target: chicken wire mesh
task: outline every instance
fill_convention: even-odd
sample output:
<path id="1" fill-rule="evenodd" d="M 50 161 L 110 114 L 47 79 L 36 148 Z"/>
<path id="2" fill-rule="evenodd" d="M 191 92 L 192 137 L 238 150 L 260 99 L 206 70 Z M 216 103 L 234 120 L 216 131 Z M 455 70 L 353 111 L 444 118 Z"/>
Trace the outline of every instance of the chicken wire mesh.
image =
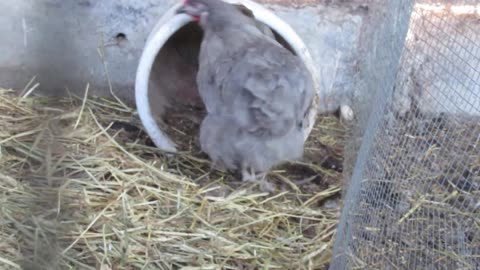
<path id="1" fill-rule="evenodd" d="M 480 6 L 478 1 L 424 2 L 390 0 L 373 10 L 371 29 L 365 33 L 368 50 L 365 54 L 359 86 L 361 95 L 355 99 L 355 108 L 358 118 L 351 134 L 352 139 L 345 158 L 347 178 L 351 179 L 345 197 L 345 203 L 337 233 L 331 269 L 480 269 L 480 51 Z"/>

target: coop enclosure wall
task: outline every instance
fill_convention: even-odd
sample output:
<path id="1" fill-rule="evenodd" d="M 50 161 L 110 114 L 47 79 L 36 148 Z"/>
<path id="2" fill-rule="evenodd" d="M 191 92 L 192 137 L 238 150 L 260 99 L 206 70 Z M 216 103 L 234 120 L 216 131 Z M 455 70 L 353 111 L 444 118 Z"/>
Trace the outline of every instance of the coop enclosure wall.
<path id="1" fill-rule="evenodd" d="M 178 0 L 150 0 L 146 1 L 132 0 L 113 1 L 67 0 L 63 1 L 49 0 L 5 0 L 0 2 L 0 32 L 4 38 L 0 46 L 0 81 L 5 88 L 23 89 L 33 77 L 40 85 L 36 90 L 36 94 L 62 95 L 67 93 L 66 89 L 82 97 L 88 82 L 91 95 L 111 96 L 110 84 L 114 93 L 126 102 L 134 102 L 134 85 L 136 68 L 147 37 L 157 21 Z M 360 34 L 368 16 L 368 6 L 361 0 L 350 1 L 302 0 L 291 1 L 277 0 L 256 0 L 266 6 L 293 28 L 306 44 L 316 64 L 317 76 L 322 83 L 323 105 L 319 107 L 322 111 L 335 110 L 342 103 L 348 103 L 355 90 L 356 66 L 360 50 L 359 45 Z M 170 61 L 177 62 L 175 58 Z"/>
<path id="2" fill-rule="evenodd" d="M 338 230 L 331 269 L 480 269 L 480 263 L 480 167 L 480 42 L 480 6 L 478 1 L 401 1 L 389 0 L 372 12 L 373 27 L 364 32 L 369 49 L 362 61 L 359 84 L 361 95 L 355 98 L 354 107 L 358 120 L 352 131 L 345 164 L 347 175 L 351 177 Z"/>

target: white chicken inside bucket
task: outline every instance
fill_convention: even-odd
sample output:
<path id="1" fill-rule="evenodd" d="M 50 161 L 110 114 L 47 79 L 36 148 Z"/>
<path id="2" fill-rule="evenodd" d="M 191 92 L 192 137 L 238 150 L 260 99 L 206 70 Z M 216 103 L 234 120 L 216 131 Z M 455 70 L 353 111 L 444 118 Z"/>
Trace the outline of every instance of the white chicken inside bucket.
<path id="1" fill-rule="evenodd" d="M 204 106 L 199 96 L 196 81 L 196 76 L 198 69 L 198 56 L 203 34 L 202 29 L 189 16 L 175 14 L 181 4 L 179 3 L 171 8 L 159 21 L 149 37 L 143 52 L 137 72 L 136 83 L 136 99 L 137 107 L 142 123 L 153 142 L 159 149 L 169 152 L 192 150 L 197 146 L 198 128 L 204 114 Z M 311 74 L 317 94 L 307 116 L 309 124 L 304 127 L 304 136 L 306 140 L 313 126 L 316 116 L 318 100 L 318 83 L 314 74 L 316 74 L 312 59 L 304 43 L 289 26 L 270 11 L 258 4 L 248 0 L 239 0 L 237 1 L 224 1 L 236 4 L 246 13 L 251 13 L 258 23 L 257 25 L 266 35 L 274 35 L 276 40 L 294 54 L 300 57 Z"/>

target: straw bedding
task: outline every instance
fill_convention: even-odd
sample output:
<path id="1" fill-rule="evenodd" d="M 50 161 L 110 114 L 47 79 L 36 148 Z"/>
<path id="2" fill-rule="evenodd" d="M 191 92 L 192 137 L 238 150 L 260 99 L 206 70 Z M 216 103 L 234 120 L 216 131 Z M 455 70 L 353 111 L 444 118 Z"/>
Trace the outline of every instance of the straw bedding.
<path id="1" fill-rule="evenodd" d="M 235 175 L 210 170 L 210 161 L 199 151 L 192 131 L 197 127 L 186 118 L 175 121 L 180 124 L 168 132 L 176 132 L 175 140 L 183 151 L 173 156 L 167 156 L 154 147 L 144 132 L 135 111 L 119 102 L 100 98 L 76 98 L 52 99 L 41 97 L 18 98 L 9 90 L 0 90 L 0 268 L 8 269 L 168 269 L 325 269 L 329 264 L 333 239 L 340 212 L 340 195 L 342 188 L 342 164 L 344 128 L 335 117 L 320 117 L 306 146 L 305 161 L 281 166 L 270 173 L 269 178 L 278 187 L 274 194 L 261 193 L 252 183 L 241 183 Z"/>

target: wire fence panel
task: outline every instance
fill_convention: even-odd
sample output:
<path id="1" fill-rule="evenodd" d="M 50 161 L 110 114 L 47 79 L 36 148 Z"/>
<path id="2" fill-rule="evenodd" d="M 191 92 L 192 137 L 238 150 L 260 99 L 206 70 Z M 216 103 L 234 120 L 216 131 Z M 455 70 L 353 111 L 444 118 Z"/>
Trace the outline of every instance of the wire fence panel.
<path id="1" fill-rule="evenodd" d="M 480 269 L 480 1 L 468 1 L 420 2 L 389 0 L 372 12 L 373 27 L 367 32 L 370 51 L 365 54 L 360 84 L 362 96 L 357 97 L 354 108 L 358 115 L 357 124 L 352 130 L 345 167 L 351 180 L 345 198 L 345 204 L 338 229 L 331 269 Z"/>

